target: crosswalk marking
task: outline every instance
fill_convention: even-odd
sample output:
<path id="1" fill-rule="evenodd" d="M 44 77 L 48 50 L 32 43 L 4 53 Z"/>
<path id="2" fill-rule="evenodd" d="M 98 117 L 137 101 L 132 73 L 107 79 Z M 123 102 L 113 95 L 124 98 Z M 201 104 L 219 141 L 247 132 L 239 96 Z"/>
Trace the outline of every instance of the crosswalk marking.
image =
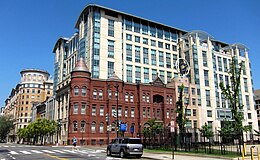
<path id="1" fill-rule="evenodd" d="M 26 151 L 19 151 L 22 153 L 27 154 L 32 154 L 30 152 Z"/>
<path id="2" fill-rule="evenodd" d="M 75 151 L 67 150 L 62 150 L 70 153 L 77 153 Z"/>
<path id="3" fill-rule="evenodd" d="M 58 150 L 52 150 L 59 153 L 65 153 L 65 152 Z"/>
<path id="4" fill-rule="evenodd" d="M 37 153 L 44 153 L 37 150 L 31 150 L 32 152 Z"/>
<path id="5" fill-rule="evenodd" d="M 48 150 L 47 150 L 42 150 L 43 152 L 52 153 L 56 153 Z"/>
<path id="6" fill-rule="evenodd" d="M 10 151 L 9 153 L 15 155 L 19 154 L 18 153 L 14 151 Z"/>

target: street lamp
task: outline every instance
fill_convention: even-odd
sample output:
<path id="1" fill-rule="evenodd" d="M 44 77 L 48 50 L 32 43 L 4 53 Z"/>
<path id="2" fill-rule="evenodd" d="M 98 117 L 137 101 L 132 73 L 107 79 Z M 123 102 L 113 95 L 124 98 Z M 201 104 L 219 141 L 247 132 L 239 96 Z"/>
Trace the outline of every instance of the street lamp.
<path id="1" fill-rule="evenodd" d="M 117 95 L 116 96 L 117 104 L 116 108 L 117 108 L 116 116 L 117 128 L 117 139 L 118 137 L 119 127 L 118 114 L 118 99 L 119 101 L 118 93 L 119 91 L 118 90 L 119 86 L 117 82 L 116 85 L 113 86 L 117 89 L 116 90 Z"/>

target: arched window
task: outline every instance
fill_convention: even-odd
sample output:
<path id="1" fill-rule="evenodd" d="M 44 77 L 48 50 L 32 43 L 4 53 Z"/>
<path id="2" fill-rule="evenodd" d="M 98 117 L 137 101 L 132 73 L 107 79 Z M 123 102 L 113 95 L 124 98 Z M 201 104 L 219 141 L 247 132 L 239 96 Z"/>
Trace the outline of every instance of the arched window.
<path id="1" fill-rule="evenodd" d="M 169 96 L 167 94 L 166 99 L 166 104 L 169 104 Z"/>
<path id="2" fill-rule="evenodd" d="M 91 132 L 94 133 L 96 132 L 96 122 L 92 122 L 91 127 Z"/>
<path id="3" fill-rule="evenodd" d="M 144 93 L 142 96 L 142 101 L 145 102 L 146 97 Z"/>
<path id="4" fill-rule="evenodd" d="M 147 94 L 146 99 L 147 103 L 151 102 L 150 101 L 150 96 L 151 95 Z"/>
<path id="5" fill-rule="evenodd" d="M 73 125 L 72 128 L 73 126 L 73 131 L 77 131 L 77 127 L 78 127 L 77 121 L 73 121 Z"/>
<path id="6" fill-rule="evenodd" d="M 114 132 L 115 132 L 115 130 L 116 126 L 114 122 L 112 122 L 111 127 L 111 131 Z"/>
<path id="7" fill-rule="evenodd" d="M 74 95 L 77 96 L 78 96 L 79 92 L 79 88 L 77 86 L 75 87 L 74 88 Z"/>
<path id="8" fill-rule="evenodd" d="M 86 96 L 86 87 L 84 87 L 86 86 L 82 87 L 82 96 Z"/>
<path id="9" fill-rule="evenodd" d="M 93 99 L 97 99 L 97 90 L 95 88 L 93 91 Z"/>
<path id="10" fill-rule="evenodd" d="M 133 93 L 131 93 L 130 98 L 130 102 L 133 102 L 134 101 L 134 97 Z"/>
<path id="11" fill-rule="evenodd" d="M 103 91 L 101 89 L 99 92 L 99 99 L 103 99 Z"/>
<path id="12" fill-rule="evenodd" d="M 172 96 L 170 96 L 169 103 L 172 104 Z"/>
<path id="13" fill-rule="evenodd" d="M 85 126 L 86 122 L 85 121 L 81 121 L 81 132 L 85 132 Z"/>
<path id="14" fill-rule="evenodd" d="M 125 101 L 128 102 L 128 98 L 129 98 L 128 92 L 126 92 L 125 95 Z"/>
<path id="15" fill-rule="evenodd" d="M 104 133 L 104 124 L 105 123 L 101 122 L 99 128 L 100 133 Z"/>

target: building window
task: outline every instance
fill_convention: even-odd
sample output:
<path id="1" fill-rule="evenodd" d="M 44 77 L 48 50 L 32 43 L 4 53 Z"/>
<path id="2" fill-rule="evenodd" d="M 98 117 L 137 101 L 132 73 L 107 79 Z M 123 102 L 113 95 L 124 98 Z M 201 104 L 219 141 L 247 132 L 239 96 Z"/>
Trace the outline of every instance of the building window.
<path id="1" fill-rule="evenodd" d="M 170 96 L 169 101 L 170 104 L 172 104 L 172 96 Z"/>
<path id="2" fill-rule="evenodd" d="M 144 68 L 144 83 L 149 83 L 149 68 Z"/>
<path id="3" fill-rule="evenodd" d="M 91 132 L 94 133 L 96 132 L 96 123 L 94 122 L 92 122 L 91 127 Z"/>
<path id="4" fill-rule="evenodd" d="M 112 99 L 112 92 L 109 88 L 108 90 L 108 98 L 111 99 Z"/>
<path id="5" fill-rule="evenodd" d="M 166 114 L 166 118 L 170 118 L 170 113 L 169 109 L 167 109 Z"/>
<path id="6" fill-rule="evenodd" d="M 143 108 L 143 117 L 146 117 L 146 108 Z"/>
<path id="7" fill-rule="evenodd" d="M 205 86 L 209 86 L 209 79 L 208 74 L 208 70 L 204 70 L 204 76 L 205 82 Z"/>
<path id="8" fill-rule="evenodd" d="M 165 72 L 162 70 L 160 70 L 160 77 L 163 83 L 165 82 Z"/>
<path id="9" fill-rule="evenodd" d="M 178 56 L 174 54 L 172 54 L 173 65 L 174 64 L 175 66 Z"/>
<path id="10" fill-rule="evenodd" d="M 186 124 L 186 128 L 192 128 L 192 124 L 191 120 L 187 120 Z"/>
<path id="11" fill-rule="evenodd" d="M 82 94 L 81 92 L 82 96 L 86 96 L 86 87 L 82 87 Z"/>
<path id="12" fill-rule="evenodd" d="M 97 90 L 95 88 L 93 91 L 93 99 L 97 99 Z"/>
<path id="13" fill-rule="evenodd" d="M 135 42 L 140 43 L 140 37 L 139 36 L 135 36 Z"/>
<path id="14" fill-rule="evenodd" d="M 246 101 L 246 105 L 248 110 L 250 110 L 249 95 L 245 95 Z"/>
<path id="15" fill-rule="evenodd" d="M 92 116 L 96 116 L 96 105 L 92 105 Z"/>
<path id="16" fill-rule="evenodd" d="M 156 37 L 156 28 L 152 27 L 150 27 L 150 36 L 155 37 Z"/>
<path id="17" fill-rule="evenodd" d="M 130 96 L 130 102 L 133 102 L 134 101 L 134 97 L 132 93 Z"/>
<path id="18" fill-rule="evenodd" d="M 102 122 L 101 121 L 99 129 L 100 133 L 104 133 L 104 123 Z"/>
<path id="19" fill-rule="evenodd" d="M 156 50 L 153 50 L 152 48 L 151 53 L 151 64 L 155 66 L 156 66 L 157 61 L 156 58 Z"/>
<path id="20" fill-rule="evenodd" d="M 126 44 L 126 60 L 128 61 L 132 61 L 132 45 L 130 44 Z"/>
<path id="21" fill-rule="evenodd" d="M 102 100 L 103 98 L 103 91 L 101 89 L 99 92 L 99 99 Z"/>
<path id="22" fill-rule="evenodd" d="M 130 41 L 132 41 L 132 35 L 130 34 L 126 34 L 126 39 Z"/>
<path id="23" fill-rule="evenodd" d="M 131 117 L 133 118 L 135 113 L 134 108 L 131 108 Z"/>
<path id="24" fill-rule="evenodd" d="M 196 109 L 193 109 L 193 116 L 196 116 L 196 111 L 197 113 Z"/>
<path id="25" fill-rule="evenodd" d="M 210 97 L 210 90 L 206 90 L 206 106 L 210 107 L 211 106 Z"/>
<path id="26" fill-rule="evenodd" d="M 74 114 L 78 114 L 78 103 L 74 103 L 74 107 L 73 112 Z"/>
<path id="27" fill-rule="evenodd" d="M 78 87 L 74 87 L 74 95 L 77 96 L 79 95 L 79 88 Z"/>
<path id="28" fill-rule="evenodd" d="M 212 110 L 207 110 L 207 117 L 212 117 Z"/>
<path id="29" fill-rule="evenodd" d="M 140 46 L 135 46 L 135 62 L 140 63 L 141 62 L 140 59 Z"/>
<path id="30" fill-rule="evenodd" d="M 126 65 L 127 81 L 128 82 L 132 83 L 132 65 Z"/>
<path id="31" fill-rule="evenodd" d="M 121 117 L 122 115 L 122 107 L 119 107 L 118 110 L 118 116 Z"/>
<path id="32" fill-rule="evenodd" d="M 128 117 L 128 107 L 126 107 L 125 110 L 125 117 Z"/>
<path id="33" fill-rule="evenodd" d="M 125 101 L 128 102 L 128 99 L 129 97 L 127 92 L 125 95 Z"/>
<path id="34" fill-rule="evenodd" d="M 139 33 L 140 33 L 140 24 L 135 22 L 134 23 L 134 32 Z"/>
<path id="35" fill-rule="evenodd" d="M 146 102 L 149 103 L 150 101 L 150 95 L 148 93 L 146 96 Z"/>
<path id="36" fill-rule="evenodd" d="M 163 30 L 159 29 L 157 29 L 157 37 L 161 39 L 163 39 Z"/>
<path id="37" fill-rule="evenodd" d="M 86 122 L 85 121 L 81 121 L 81 132 L 85 132 L 85 126 Z"/>
<path id="38" fill-rule="evenodd" d="M 104 106 L 100 106 L 100 116 L 104 116 Z"/>
<path id="39" fill-rule="evenodd" d="M 81 108 L 81 114 L 86 114 L 86 103 L 82 103 Z"/>
<path id="40" fill-rule="evenodd" d="M 108 57 L 110 58 L 114 58 L 114 41 L 110 40 L 108 40 Z"/>
<path id="41" fill-rule="evenodd" d="M 185 109 L 185 112 L 186 116 L 191 116 L 191 109 Z"/>
<path id="42" fill-rule="evenodd" d="M 143 44 L 149 45 L 148 44 L 148 39 L 147 38 L 143 38 Z"/>
<path id="43" fill-rule="evenodd" d="M 149 64 L 148 50 L 148 48 L 143 48 L 143 63 L 145 64 Z"/>
<path id="44" fill-rule="evenodd" d="M 112 62 L 108 61 L 108 78 L 110 78 L 110 77 L 114 72 L 114 62 Z"/>
<path id="45" fill-rule="evenodd" d="M 206 51 L 202 51 L 203 61 L 203 66 L 205 67 L 209 66 L 207 64 L 207 52 Z"/>
<path id="46" fill-rule="evenodd" d="M 114 37 L 114 20 L 108 19 L 108 36 L 110 36 Z"/>
<path id="47" fill-rule="evenodd" d="M 148 35 L 148 26 L 147 25 L 143 25 L 142 23 L 142 34 L 147 35 Z"/>
<path id="48" fill-rule="evenodd" d="M 160 67 L 164 67 L 164 52 L 160 51 L 159 52 L 159 65 Z"/>
<path id="49" fill-rule="evenodd" d="M 167 68 L 171 68 L 171 54 L 170 53 L 166 53 L 166 66 Z"/>
<path id="50" fill-rule="evenodd" d="M 132 31 L 132 21 L 126 20 L 125 21 L 126 30 Z"/>
<path id="51" fill-rule="evenodd" d="M 194 105 L 195 107 L 196 103 L 196 99 L 194 98 L 192 98 L 192 105 Z"/>
<path id="52" fill-rule="evenodd" d="M 77 131 L 77 121 L 73 121 L 73 131 Z"/>
<path id="53" fill-rule="evenodd" d="M 165 48 L 169 50 L 170 50 L 170 44 L 166 43 L 165 44 Z"/>
<path id="54" fill-rule="evenodd" d="M 222 58 L 220 57 L 218 57 L 218 70 L 221 71 L 222 71 Z"/>
<path id="55" fill-rule="evenodd" d="M 172 72 L 168 72 L 167 70 L 167 82 L 171 82 L 172 76 Z"/>
<path id="56" fill-rule="evenodd" d="M 151 40 L 151 46 L 156 46 L 156 41 L 155 40 Z"/>
<path id="57" fill-rule="evenodd" d="M 248 119 L 252 119 L 252 117 L 251 113 L 248 113 Z"/>
<path id="58" fill-rule="evenodd" d="M 150 119 L 150 108 L 149 107 L 147 111 L 147 115 Z"/>
<path id="59" fill-rule="evenodd" d="M 158 46 L 159 48 L 163 48 L 163 42 L 158 41 Z"/>
<path id="60" fill-rule="evenodd" d="M 135 72 L 135 81 L 136 83 L 140 83 L 141 81 L 141 67 L 137 66 L 134 68 L 136 69 Z"/>

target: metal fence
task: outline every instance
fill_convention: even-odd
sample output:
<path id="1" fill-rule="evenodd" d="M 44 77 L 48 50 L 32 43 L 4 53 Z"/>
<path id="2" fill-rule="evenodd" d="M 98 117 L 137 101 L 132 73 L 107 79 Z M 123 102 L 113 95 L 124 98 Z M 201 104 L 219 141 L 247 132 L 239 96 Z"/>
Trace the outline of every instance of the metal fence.
<path id="1" fill-rule="evenodd" d="M 188 152 L 212 154 L 226 155 L 228 154 L 241 155 L 241 147 L 243 147 L 242 143 L 239 145 L 239 137 L 243 136 L 232 134 L 228 136 L 222 136 L 218 133 L 214 133 L 212 137 L 208 138 L 203 136 L 197 128 L 192 128 L 186 129 L 185 133 L 179 133 L 179 131 L 175 132 L 170 132 L 170 128 L 164 128 L 159 130 L 151 130 L 147 135 L 147 133 L 142 136 L 144 147 L 148 149 L 153 149 L 170 150 Z M 242 141 L 248 144 L 259 144 L 259 137 L 251 133 L 244 133 Z"/>

